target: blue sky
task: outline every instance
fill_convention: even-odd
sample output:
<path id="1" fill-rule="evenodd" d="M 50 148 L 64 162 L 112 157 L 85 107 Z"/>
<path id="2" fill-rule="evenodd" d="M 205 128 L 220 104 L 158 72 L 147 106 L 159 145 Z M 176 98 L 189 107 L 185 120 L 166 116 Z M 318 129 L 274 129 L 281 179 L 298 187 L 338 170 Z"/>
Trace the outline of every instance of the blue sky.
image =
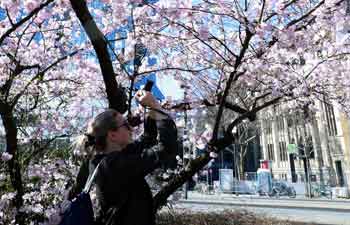
<path id="1" fill-rule="evenodd" d="M 179 87 L 176 81 L 170 77 L 164 77 L 160 79 L 157 77 L 156 85 L 157 87 L 153 89 L 157 91 L 153 92 L 158 96 L 165 95 L 163 97 L 172 96 L 172 99 L 178 99 L 183 97 L 183 91 Z M 116 32 L 123 36 L 127 36 L 125 34 L 131 30 L 130 24 L 128 24 L 118 28 L 111 33 L 107 35 L 107 38 L 114 39 Z M 150 66 L 151 66 L 157 63 L 157 58 L 148 52 L 146 58 L 142 61 Z M 116 52 L 120 51 L 125 45 L 125 41 L 122 41 L 118 44 L 112 43 L 112 46 Z M 87 37 L 85 32 L 81 32 L 82 35 L 74 37 L 77 42 L 81 42 L 85 41 Z M 0 20 L 6 19 L 6 12 L 0 8 Z M 97 1 L 93 1 L 92 7 L 101 8 L 102 4 Z M 116 60 L 114 56 L 110 51 L 110 53 L 112 60 Z M 150 3 L 154 3 L 159 0 L 149 0 Z M 42 37 L 37 34 L 36 39 L 40 39 Z M 132 68 L 129 68 L 129 72 L 132 72 Z M 129 63 L 133 65 L 133 62 Z M 159 91 L 162 93 L 160 95 Z"/>

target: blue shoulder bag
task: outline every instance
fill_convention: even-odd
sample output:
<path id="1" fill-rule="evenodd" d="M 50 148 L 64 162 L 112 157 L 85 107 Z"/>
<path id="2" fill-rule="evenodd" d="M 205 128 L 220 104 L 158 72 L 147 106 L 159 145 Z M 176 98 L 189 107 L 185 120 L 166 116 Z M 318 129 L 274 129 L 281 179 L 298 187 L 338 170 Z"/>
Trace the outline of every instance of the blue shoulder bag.
<path id="1" fill-rule="evenodd" d="M 96 177 L 98 169 L 102 161 L 96 166 L 92 174 L 87 181 L 83 190 L 77 197 L 70 202 L 70 204 L 63 213 L 62 219 L 59 225 L 94 225 L 95 221 L 93 207 L 90 195 L 89 193 L 91 189 L 93 183 Z"/>

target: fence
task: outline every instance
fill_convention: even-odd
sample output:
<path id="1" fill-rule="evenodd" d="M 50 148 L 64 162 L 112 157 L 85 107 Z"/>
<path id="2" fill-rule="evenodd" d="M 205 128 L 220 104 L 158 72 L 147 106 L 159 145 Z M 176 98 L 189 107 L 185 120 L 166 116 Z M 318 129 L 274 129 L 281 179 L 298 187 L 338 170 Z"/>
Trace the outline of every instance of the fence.
<path id="1" fill-rule="evenodd" d="M 223 170 L 222 174 L 220 175 L 221 181 L 214 181 L 212 186 L 204 182 L 196 184 L 195 191 L 205 194 L 222 193 L 228 193 L 240 195 L 257 195 L 260 187 L 257 187 L 257 174 L 254 172 L 249 172 L 244 174 L 245 180 L 238 180 L 232 176 L 229 178 L 231 171 L 229 170 Z M 287 186 L 294 188 L 298 196 L 306 196 L 305 187 L 305 183 L 289 183 L 287 182 Z M 285 180 L 274 180 L 274 182 L 286 182 Z"/>

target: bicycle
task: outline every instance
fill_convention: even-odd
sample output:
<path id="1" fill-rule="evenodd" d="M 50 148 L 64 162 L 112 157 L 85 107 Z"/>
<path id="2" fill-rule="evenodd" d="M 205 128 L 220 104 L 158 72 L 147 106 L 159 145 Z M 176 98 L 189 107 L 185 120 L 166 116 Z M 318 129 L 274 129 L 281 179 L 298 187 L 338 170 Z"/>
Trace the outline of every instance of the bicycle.
<path id="1" fill-rule="evenodd" d="M 311 187 L 311 190 L 312 196 L 317 197 L 325 197 L 331 199 L 332 199 L 332 191 L 330 186 L 328 185 L 313 184 Z"/>

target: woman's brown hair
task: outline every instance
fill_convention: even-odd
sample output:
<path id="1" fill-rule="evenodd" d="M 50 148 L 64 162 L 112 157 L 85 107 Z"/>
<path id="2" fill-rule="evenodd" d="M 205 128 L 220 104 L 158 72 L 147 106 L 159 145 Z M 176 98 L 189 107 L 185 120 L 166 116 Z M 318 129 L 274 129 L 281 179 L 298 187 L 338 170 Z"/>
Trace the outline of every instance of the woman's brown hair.
<path id="1" fill-rule="evenodd" d="M 78 137 L 74 144 L 74 149 L 75 154 L 82 155 L 91 155 L 95 152 L 102 152 L 106 149 L 107 141 L 107 137 L 108 131 L 117 129 L 118 127 L 117 114 L 118 116 L 119 112 L 113 109 L 108 109 L 101 113 L 89 122 L 85 134 Z"/>

